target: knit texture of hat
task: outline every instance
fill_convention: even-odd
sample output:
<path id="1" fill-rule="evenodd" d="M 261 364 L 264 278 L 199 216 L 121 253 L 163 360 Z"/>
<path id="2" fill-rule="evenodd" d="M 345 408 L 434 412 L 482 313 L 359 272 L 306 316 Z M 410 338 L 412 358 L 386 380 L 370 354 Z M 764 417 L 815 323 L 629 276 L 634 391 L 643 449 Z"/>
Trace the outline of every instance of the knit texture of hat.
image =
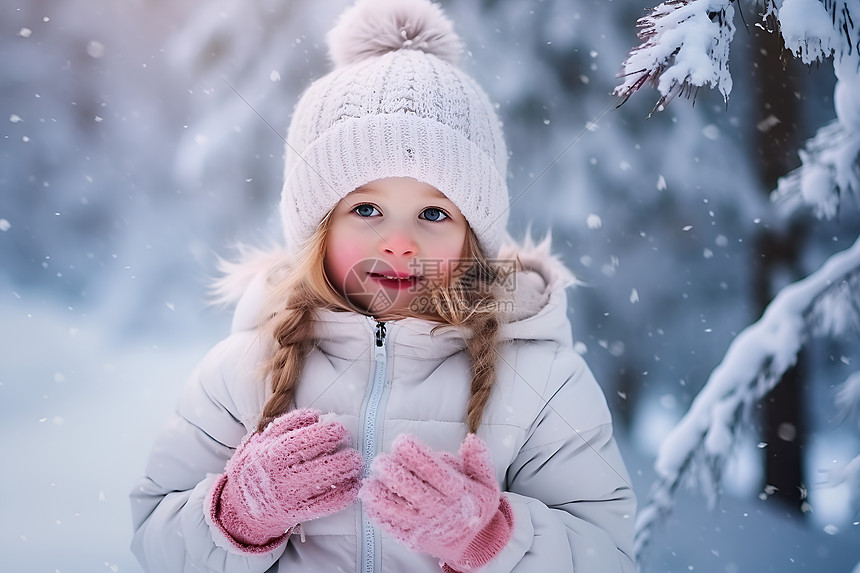
<path id="1" fill-rule="evenodd" d="M 288 131 L 285 176 L 280 208 L 288 245 L 295 249 L 308 240 L 328 212 L 346 195 L 362 185 L 387 177 L 411 177 L 437 188 L 462 211 L 486 256 L 496 256 L 507 225 L 509 200 L 506 182 L 507 153 L 500 123 L 491 102 L 477 83 L 456 66 L 461 44 L 440 7 L 426 0 L 362 0 L 345 11 L 327 39 L 335 69 L 310 85 L 298 102 Z"/>

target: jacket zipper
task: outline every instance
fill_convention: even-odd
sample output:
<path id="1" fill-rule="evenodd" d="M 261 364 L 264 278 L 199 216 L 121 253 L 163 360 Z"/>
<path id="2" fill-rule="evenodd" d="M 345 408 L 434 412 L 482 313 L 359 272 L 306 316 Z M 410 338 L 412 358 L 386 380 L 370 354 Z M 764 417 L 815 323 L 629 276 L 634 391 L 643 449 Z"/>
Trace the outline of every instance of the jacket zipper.
<path id="1" fill-rule="evenodd" d="M 380 420 L 380 413 L 379 409 L 385 387 L 387 364 L 386 341 L 386 322 L 376 321 L 374 355 L 375 367 L 373 380 L 366 403 L 362 422 L 363 428 L 361 434 L 363 443 L 362 452 L 364 463 L 364 474 L 366 478 L 370 472 L 370 465 L 377 452 L 377 432 Z M 361 569 L 362 573 L 374 573 L 377 566 L 377 530 L 362 511 L 362 530 Z"/>

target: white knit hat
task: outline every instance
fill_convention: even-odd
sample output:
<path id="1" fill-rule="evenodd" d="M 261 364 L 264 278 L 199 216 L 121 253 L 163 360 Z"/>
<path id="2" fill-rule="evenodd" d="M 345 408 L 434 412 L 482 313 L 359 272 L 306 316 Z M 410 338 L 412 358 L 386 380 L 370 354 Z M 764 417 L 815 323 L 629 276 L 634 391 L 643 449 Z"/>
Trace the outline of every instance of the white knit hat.
<path id="1" fill-rule="evenodd" d="M 509 204 L 506 180 L 507 153 L 500 123 L 491 102 L 474 80 L 454 65 L 462 47 L 440 7 L 427 0 L 362 0 L 345 11 L 327 38 L 335 69 L 312 84 L 299 99 L 288 131 L 285 176 L 280 208 L 288 245 L 294 249 L 309 238 L 327 213 L 347 194 L 365 183 L 388 177 L 411 177 L 437 188 L 462 211 L 486 256 L 496 256 L 506 230 Z"/>

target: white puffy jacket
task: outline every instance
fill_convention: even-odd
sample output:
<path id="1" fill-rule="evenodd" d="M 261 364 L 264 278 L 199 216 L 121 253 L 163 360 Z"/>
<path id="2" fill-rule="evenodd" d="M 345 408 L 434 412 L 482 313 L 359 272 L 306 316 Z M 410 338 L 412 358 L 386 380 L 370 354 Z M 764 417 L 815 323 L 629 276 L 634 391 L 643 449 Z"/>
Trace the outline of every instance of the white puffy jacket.
<path id="1" fill-rule="evenodd" d="M 478 433 L 492 451 L 498 481 L 514 511 L 514 533 L 508 545 L 481 571 L 528 573 L 606 573 L 634 571 L 631 548 L 636 498 L 614 439 L 611 420 L 603 393 L 582 358 L 573 349 L 565 292 L 570 273 L 551 255 L 547 242 L 517 253 L 527 271 L 517 276 L 517 290 L 503 327 L 497 380 Z M 258 280 L 237 307 L 233 334 L 211 350 L 195 370 L 175 413 L 157 439 L 144 476 L 130 493 L 135 533 L 131 547 L 145 569 L 152 572 L 411 573 L 440 572 L 437 559 L 413 552 L 367 522 L 358 502 L 339 513 L 302 524 L 303 536 L 296 534 L 271 554 L 250 556 L 233 553 L 208 520 L 205 504 L 208 491 L 245 434 L 254 429 L 268 392 L 258 372 L 265 346 L 254 327 L 263 283 Z M 346 425 L 367 462 L 403 432 L 411 433 L 432 447 L 456 452 L 467 432 L 465 421 L 470 366 L 461 332 L 451 327 L 431 336 L 432 322 L 408 318 L 386 323 L 384 338 L 375 319 L 355 313 L 324 311 L 318 313 L 319 345 L 308 358 L 295 398 L 298 407 L 314 407 Z"/>

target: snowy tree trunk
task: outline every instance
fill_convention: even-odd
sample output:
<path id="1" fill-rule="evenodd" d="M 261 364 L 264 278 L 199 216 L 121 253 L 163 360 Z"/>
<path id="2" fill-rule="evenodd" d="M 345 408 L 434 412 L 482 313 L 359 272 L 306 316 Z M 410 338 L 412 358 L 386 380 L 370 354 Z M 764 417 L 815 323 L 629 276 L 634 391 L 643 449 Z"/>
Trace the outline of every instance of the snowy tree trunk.
<path id="1" fill-rule="evenodd" d="M 756 98 L 756 114 L 749 128 L 761 186 L 756 192 L 768 192 L 776 187 L 778 179 L 797 164 L 796 151 L 802 142 L 798 134 L 802 122 L 800 104 L 795 94 L 803 92 L 804 77 L 799 72 L 798 63 L 784 53 L 781 37 L 758 28 L 750 30 L 752 67 Z M 803 398 L 805 377 L 802 357 L 797 364 L 787 370 L 779 383 L 762 402 L 760 417 L 763 441 L 769 445 L 765 450 L 764 483 L 761 490 L 773 491 L 772 498 L 784 502 L 791 513 L 801 515 L 804 485 L 802 449 L 805 438 Z M 798 263 L 808 232 L 808 218 L 798 217 L 783 225 L 769 225 L 760 229 L 752 249 L 754 272 L 754 299 L 762 313 L 778 289 L 778 277 L 787 275 L 797 279 L 803 275 Z"/>

